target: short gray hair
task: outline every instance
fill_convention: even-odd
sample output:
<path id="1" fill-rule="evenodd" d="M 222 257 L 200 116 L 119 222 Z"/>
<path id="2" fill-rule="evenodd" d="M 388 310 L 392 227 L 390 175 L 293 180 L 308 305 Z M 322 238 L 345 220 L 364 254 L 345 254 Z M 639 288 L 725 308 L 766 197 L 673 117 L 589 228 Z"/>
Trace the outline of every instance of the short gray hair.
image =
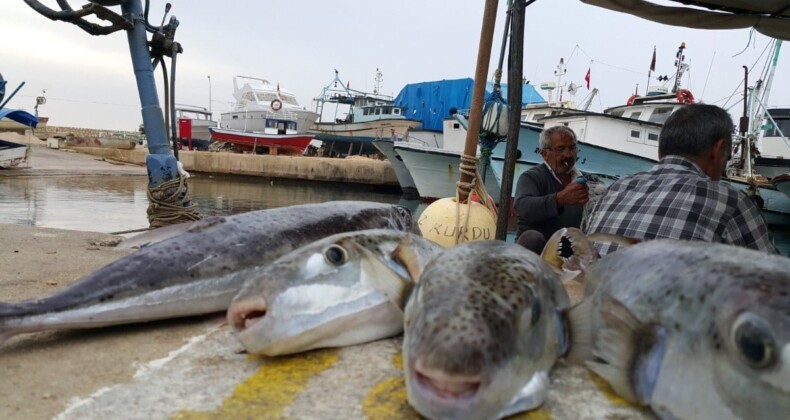
<path id="1" fill-rule="evenodd" d="M 577 140 L 576 136 L 573 130 L 568 127 L 563 125 L 559 125 L 544 129 L 540 134 L 539 139 L 539 145 L 541 149 L 551 149 L 551 136 L 554 134 L 565 134 L 570 135 L 573 139 L 576 144 Z"/>
<path id="2" fill-rule="evenodd" d="M 659 156 L 674 155 L 698 157 L 711 150 L 716 142 L 721 139 L 726 139 L 731 145 L 733 130 L 733 121 L 728 112 L 722 108 L 714 105 L 697 104 L 683 106 L 672 113 L 664 124 L 659 135 Z"/>

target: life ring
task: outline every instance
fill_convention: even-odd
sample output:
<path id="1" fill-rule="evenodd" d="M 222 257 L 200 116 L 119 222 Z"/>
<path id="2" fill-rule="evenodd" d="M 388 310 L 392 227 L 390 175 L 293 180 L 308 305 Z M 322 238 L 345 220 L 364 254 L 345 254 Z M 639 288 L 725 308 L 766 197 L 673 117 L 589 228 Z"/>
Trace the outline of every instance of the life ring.
<path id="1" fill-rule="evenodd" d="M 632 105 L 634 103 L 635 99 L 639 97 L 638 95 L 634 94 L 629 97 L 627 101 L 627 105 Z"/>
<path id="2" fill-rule="evenodd" d="M 278 111 L 282 108 L 282 104 L 281 100 L 277 99 L 275 99 L 271 101 L 270 106 L 274 111 Z"/>
<path id="3" fill-rule="evenodd" d="M 677 99 L 679 103 L 683 103 L 692 104 L 695 102 L 694 98 L 692 94 L 689 90 L 685 89 L 680 89 L 677 93 Z"/>

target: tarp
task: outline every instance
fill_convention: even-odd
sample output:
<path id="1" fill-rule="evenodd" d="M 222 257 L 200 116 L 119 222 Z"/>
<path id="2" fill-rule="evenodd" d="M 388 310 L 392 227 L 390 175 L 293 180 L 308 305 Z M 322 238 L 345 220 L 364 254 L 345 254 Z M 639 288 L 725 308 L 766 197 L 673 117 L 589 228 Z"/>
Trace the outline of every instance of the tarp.
<path id="1" fill-rule="evenodd" d="M 443 119 L 449 117 L 452 107 L 457 111 L 469 110 L 471 104 L 471 100 L 474 81 L 471 77 L 462 79 L 433 81 L 407 84 L 395 98 L 395 105 L 404 108 L 404 115 L 409 118 L 422 121 L 422 128 L 428 130 L 441 131 Z M 522 92 L 522 107 L 530 103 L 546 102 L 532 85 L 523 85 Z M 493 89 L 493 83 L 488 81 L 484 99 L 489 98 Z M 507 84 L 501 84 L 503 98 L 507 100 Z"/>
<path id="2" fill-rule="evenodd" d="M 14 121 L 27 126 L 35 128 L 37 125 L 38 121 L 37 117 L 25 111 L 20 110 L 4 109 L 0 109 L 0 120 L 7 118 Z"/>
<path id="3" fill-rule="evenodd" d="M 786 0 L 705 0 L 701 1 L 681 0 L 670 0 L 684 5 L 668 6 L 659 5 L 643 0 L 581 0 L 582 2 L 620 12 L 631 14 L 645 19 L 664 24 L 701 29 L 736 29 L 753 27 L 761 33 L 770 37 L 786 40 L 790 40 L 790 3 Z"/>

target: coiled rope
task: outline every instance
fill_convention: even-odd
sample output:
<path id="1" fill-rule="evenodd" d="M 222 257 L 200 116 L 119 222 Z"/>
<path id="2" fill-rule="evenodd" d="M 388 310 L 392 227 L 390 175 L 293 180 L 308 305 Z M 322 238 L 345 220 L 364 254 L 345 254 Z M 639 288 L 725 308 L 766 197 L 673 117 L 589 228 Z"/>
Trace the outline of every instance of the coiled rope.
<path id="1" fill-rule="evenodd" d="M 197 210 L 197 205 L 191 202 L 189 198 L 186 177 L 180 175 L 177 179 L 173 179 L 148 190 L 149 205 L 147 211 L 150 228 L 154 228 L 183 222 L 200 220 L 202 216 Z"/>

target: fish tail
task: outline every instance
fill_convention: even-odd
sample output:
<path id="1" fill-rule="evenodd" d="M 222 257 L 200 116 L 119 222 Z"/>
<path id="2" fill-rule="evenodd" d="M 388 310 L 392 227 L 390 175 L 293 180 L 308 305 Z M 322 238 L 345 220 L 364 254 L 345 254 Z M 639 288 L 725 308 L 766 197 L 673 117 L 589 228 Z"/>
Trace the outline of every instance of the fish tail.
<path id="1" fill-rule="evenodd" d="M 563 311 L 562 316 L 567 333 L 569 344 L 569 349 L 565 357 L 568 362 L 579 365 L 584 365 L 587 360 L 591 360 L 593 356 L 594 342 L 592 319 L 592 313 L 593 307 L 591 299 L 586 299 L 578 304 Z"/>

